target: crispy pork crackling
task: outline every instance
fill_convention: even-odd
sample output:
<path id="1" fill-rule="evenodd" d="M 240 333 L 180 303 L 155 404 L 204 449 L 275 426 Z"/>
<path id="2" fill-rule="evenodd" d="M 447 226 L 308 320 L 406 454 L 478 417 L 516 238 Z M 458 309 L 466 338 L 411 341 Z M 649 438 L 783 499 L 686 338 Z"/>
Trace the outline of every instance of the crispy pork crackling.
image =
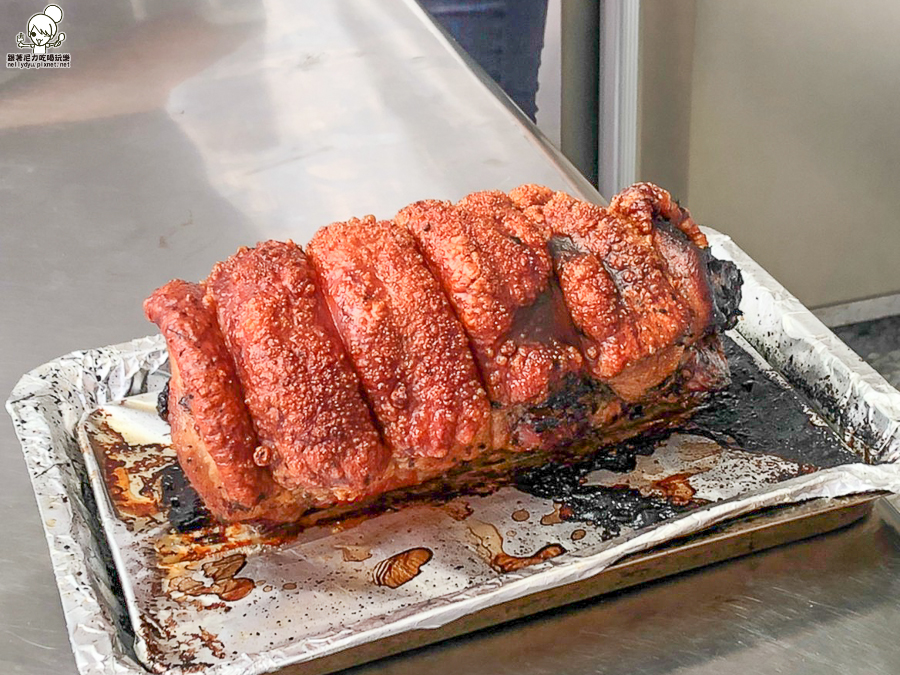
<path id="1" fill-rule="evenodd" d="M 456 204 L 426 199 L 406 207 L 390 222 L 369 217 L 331 224 L 315 234 L 306 251 L 292 242 L 267 241 L 219 263 L 201 285 L 175 280 L 152 293 L 144 310 L 166 338 L 171 366 L 168 418 L 179 463 L 211 513 L 222 521 L 314 522 L 319 515 L 425 485 L 469 484 L 503 471 L 596 451 L 602 445 L 683 419 L 708 393 L 726 385 L 730 376 L 717 334 L 736 324 L 742 279 L 734 264 L 711 257 L 705 237 L 688 214 L 662 189 L 644 182 L 625 189 L 604 208 L 540 186 L 526 185 L 509 192 L 489 191 L 469 195 Z"/>

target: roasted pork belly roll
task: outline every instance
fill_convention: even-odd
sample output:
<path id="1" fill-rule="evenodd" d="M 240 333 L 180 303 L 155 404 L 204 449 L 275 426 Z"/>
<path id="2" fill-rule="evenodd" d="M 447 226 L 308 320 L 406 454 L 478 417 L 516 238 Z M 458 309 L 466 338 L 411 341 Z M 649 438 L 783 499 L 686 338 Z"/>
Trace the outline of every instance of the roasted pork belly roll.
<path id="1" fill-rule="evenodd" d="M 490 443 L 490 406 L 470 349 L 467 337 L 435 278 L 430 274 L 409 233 L 388 221 L 377 221 L 372 217 L 329 225 L 314 236 L 307 249 L 319 276 L 337 328 L 361 380 L 367 398 L 397 463 L 415 466 L 419 457 L 460 461 L 474 457 Z"/>
<path id="2" fill-rule="evenodd" d="M 253 459 L 257 441 L 233 362 L 216 319 L 215 308 L 200 285 L 175 279 L 154 292 L 144 303 L 145 314 L 159 327 L 166 340 L 170 356 L 170 371 L 168 417 L 171 429 L 172 443 L 183 471 L 208 508 L 217 518 L 228 521 L 259 520 L 286 522 L 294 521 L 303 510 L 290 494 L 275 484 L 268 471 L 256 465 Z"/>
<path id="3" fill-rule="evenodd" d="M 243 249 L 226 261 L 215 266 L 207 282 L 227 344 L 234 357 L 248 407 L 255 424 L 260 444 L 255 457 L 257 465 L 270 467 L 276 481 L 313 505 L 355 500 L 376 490 L 390 457 L 379 436 L 370 410 L 361 394 L 360 385 L 330 315 L 310 261 L 296 244 L 268 241 L 252 249 Z"/>
<path id="4" fill-rule="evenodd" d="M 402 209 L 393 222 L 367 218 L 329 225 L 314 236 L 307 254 L 293 243 L 266 242 L 217 264 L 204 286 L 174 281 L 150 296 L 145 309 L 166 338 L 172 364 L 170 419 L 174 446 L 189 479 L 219 519 L 312 522 L 411 495 L 495 485 L 516 468 L 580 456 L 643 431 L 679 424 L 708 393 L 728 384 L 728 366 L 717 334 L 735 325 L 742 278 L 734 264 L 712 258 L 703 232 L 666 191 L 646 183 L 624 190 L 606 209 L 539 186 L 471 194 L 459 202 L 421 201 Z"/>

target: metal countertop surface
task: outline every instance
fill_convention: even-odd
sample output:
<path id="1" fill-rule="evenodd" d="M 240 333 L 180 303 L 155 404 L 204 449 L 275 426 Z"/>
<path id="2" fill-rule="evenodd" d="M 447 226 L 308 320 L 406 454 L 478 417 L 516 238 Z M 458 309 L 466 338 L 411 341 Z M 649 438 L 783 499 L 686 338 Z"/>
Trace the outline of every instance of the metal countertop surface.
<path id="1" fill-rule="evenodd" d="M 63 20 L 70 70 L 0 71 L 0 391 L 8 393 L 23 373 L 69 351 L 120 342 L 154 332 L 140 311 L 143 298 L 171 277 L 200 278 L 239 246 L 275 237 L 304 243 L 319 226 L 355 215 L 391 216 L 408 202 L 424 198 L 456 199 L 471 191 L 537 182 L 597 201 L 598 195 L 501 95 L 468 66 L 414 3 L 403 0 L 156 2 L 67 3 Z M 894 525 L 895 511 L 883 500 L 869 518 L 847 529 L 361 667 L 354 672 L 579 673 L 900 673 L 900 537 Z M 0 673 L 76 673 L 41 525 L 18 442 L 8 421 L 0 429 L 0 528 Z M 0 9 L 0 52 L 16 52 L 15 35 L 41 7 L 11 2 Z"/>

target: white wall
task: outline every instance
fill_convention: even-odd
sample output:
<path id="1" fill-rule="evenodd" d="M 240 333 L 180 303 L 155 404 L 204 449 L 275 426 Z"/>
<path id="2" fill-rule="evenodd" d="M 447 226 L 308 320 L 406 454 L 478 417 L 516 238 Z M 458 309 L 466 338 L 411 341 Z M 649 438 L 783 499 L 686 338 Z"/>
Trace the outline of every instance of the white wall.
<path id="1" fill-rule="evenodd" d="M 671 4 L 670 0 L 641 0 L 659 35 L 642 34 L 643 81 L 641 178 L 669 177 L 698 220 L 727 233 L 806 304 L 817 306 L 900 292 L 900 2 L 893 0 L 693 0 Z M 689 14 L 672 19 L 673 4 Z M 687 135 L 687 145 L 674 141 Z"/>

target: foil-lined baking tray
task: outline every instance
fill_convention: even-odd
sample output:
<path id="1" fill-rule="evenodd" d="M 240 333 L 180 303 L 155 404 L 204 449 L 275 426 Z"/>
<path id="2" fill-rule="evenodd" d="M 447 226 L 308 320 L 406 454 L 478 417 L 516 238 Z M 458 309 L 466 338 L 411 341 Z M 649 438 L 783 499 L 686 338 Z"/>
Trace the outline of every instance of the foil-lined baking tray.
<path id="1" fill-rule="evenodd" d="M 699 423 L 631 448 L 630 463 L 583 466 L 565 482 L 556 474 L 539 474 L 484 495 L 463 495 L 430 504 L 418 503 L 356 522 L 336 521 L 300 533 L 262 532 L 246 527 L 207 527 L 181 534 L 170 529 L 161 510 L 161 480 L 173 463 L 164 424 L 153 416 L 150 393 L 164 385 L 165 346 L 158 337 L 65 356 L 23 376 L 7 404 L 21 441 L 44 522 L 76 660 L 82 673 L 199 672 L 227 675 L 270 672 L 292 664 L 309 672 L 323 672 L 452 634 L 470 630 L 609 589 L 597 582 L 619 560 L 655 548 L 644 560 L 689 556 L 684 545 L 661 550 L 662 546 L 748 514 L 818 498 L 788 518 L 819 519 L 822 529 L 846 522 L 855 502 L 834 501 L 841 496 L 880 491 L 900 492 L 900 395 L 841 343 L 799 303 L 724 236 L 708 231 L 715 256 L 735 260 L 745 274 L 743 316 L 734 339 L 738 349 L 762 354 L 756 379 L 782 385 L 782 375 L 807 397 L 803 433 L 840 435 L 836 450 L 806 456 L 794 447 L 795 427 L 767 440 L 773 447 L 744 447 L 747 440 L 717 433 Z M 745 522 L 731 542 L 752 538 L 762 522 L 785 521 L 784 510 Z M 722 545 L 709 560 L 743 550 Z M 735 412 L 752 417 L 752 405 Z"/>

